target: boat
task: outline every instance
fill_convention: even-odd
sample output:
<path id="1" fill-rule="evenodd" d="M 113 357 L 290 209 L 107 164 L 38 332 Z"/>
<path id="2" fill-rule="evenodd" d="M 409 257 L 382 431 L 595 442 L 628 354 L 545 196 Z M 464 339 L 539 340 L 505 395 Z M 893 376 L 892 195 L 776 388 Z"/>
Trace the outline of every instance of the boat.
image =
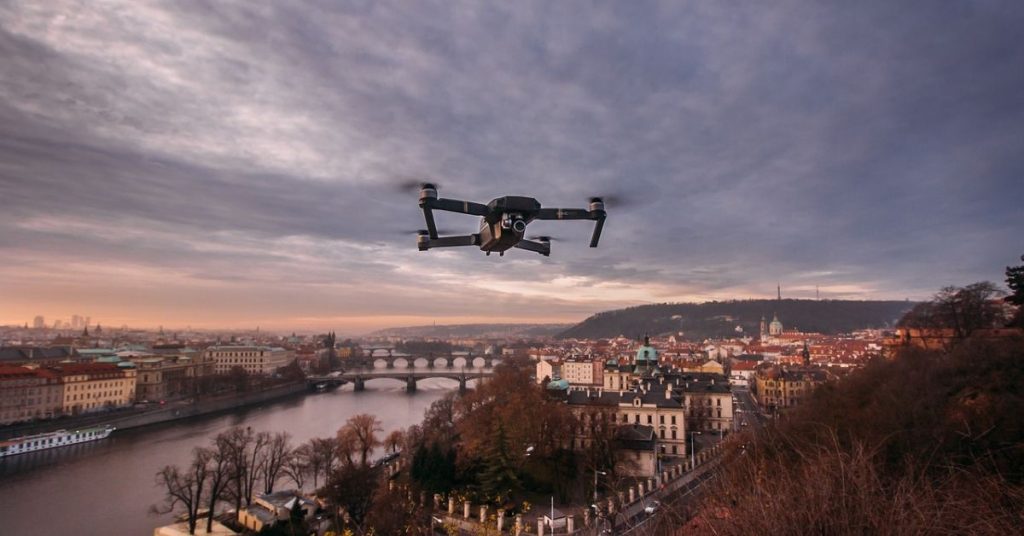
<path id="1" fill-rule="evenodd" d="M 72 431 L 64 430 L 59 430 L 52 432 L 14 438 L 0 441 L 0 458 L 42 450 L 89 442 L 107 438 L 116 428 L 112 426 L 88 427 Z"/>

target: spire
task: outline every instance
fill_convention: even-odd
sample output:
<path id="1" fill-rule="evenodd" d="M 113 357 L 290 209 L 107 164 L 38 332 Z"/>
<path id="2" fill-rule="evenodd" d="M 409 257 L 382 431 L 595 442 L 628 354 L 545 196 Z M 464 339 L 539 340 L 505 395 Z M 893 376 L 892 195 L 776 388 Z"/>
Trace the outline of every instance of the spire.
<path id="1" fill-rule="evenodd" d="M 777 287 L 777 300 L 781 301 L 781 284 L 778 284 Z"/>
<path id="2" fill-rule="evenodd" d="M 803 347 L 802 355 L 805 366 L 810 366 L 810 354 L 807 342 L 805 339 Z"/>
<path id="3" fill-rule="evenodd" d="M 650 346 L 650 340 L 648 334 L 645 333 L 644 340 L 644 346 Z"/>
<path id="4" fill-rule="evenodd" d="M 89 337 L 88 327 L 86 326 L 83 331 L 82 336 L 85 337 Z"/>

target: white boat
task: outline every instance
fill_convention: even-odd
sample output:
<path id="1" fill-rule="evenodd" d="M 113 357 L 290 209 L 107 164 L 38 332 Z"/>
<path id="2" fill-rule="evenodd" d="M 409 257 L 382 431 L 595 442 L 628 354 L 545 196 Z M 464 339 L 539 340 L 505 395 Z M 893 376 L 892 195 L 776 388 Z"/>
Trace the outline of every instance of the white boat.
<path id="1" fill-rule="evenodd" d="M 72 431 L 64 430 L 15 438 L 8 440 L 0 440 L 0 458 L 20 454 L 88 442 L 103 439 L 109 436 L 116 428 L 108 425 L 100 427 L 90 427 Z"/>

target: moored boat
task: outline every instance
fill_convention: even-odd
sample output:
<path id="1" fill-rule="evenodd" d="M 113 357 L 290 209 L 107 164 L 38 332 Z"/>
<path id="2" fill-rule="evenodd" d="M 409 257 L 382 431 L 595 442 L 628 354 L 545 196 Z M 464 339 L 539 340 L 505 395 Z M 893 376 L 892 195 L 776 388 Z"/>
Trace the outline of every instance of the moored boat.
<path id="1" fill-rule="evenodd" d="M 64 430 L 15 438 L 0 441 L 0 458 L 21 454 L 104 439 L 114 431 L 115 427 L 107 425 L 98 427 L 88 427 L 72 431 Z"/>

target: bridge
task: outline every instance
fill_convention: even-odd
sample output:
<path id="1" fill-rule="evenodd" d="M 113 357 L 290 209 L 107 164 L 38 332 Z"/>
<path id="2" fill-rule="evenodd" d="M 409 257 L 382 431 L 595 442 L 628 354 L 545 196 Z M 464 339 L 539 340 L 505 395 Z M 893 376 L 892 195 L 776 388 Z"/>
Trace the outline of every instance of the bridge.
<path id="1" fill-rule="evenodd" d="M 420 367 L 425 367 L 430 369 L 439 368 L 453 369 L 458 368 L 482 368 L 489 369 L 501 361 L 500 356 L 464 354 L 458 354 L 436 355 L 432 354 L 422 355 L 395 355 L 390 352 L 386 355 L 376 355 L 372 352 L 367 356 L 347 358 L 343 360 L 343 365 L 346 370 L 363 369 L 373 369 L 381 362 L 389 369 L 400 368 L 415 369 L 420 362 Z M 481 366 L 477 367 L 478 362 Z"/>
<path id="2" fill-rule="evenodd" d="M 376 370 L 352 370 L 341 374 L 339 378 L 347 382 L 353 383 L 355 392 L 364 390 L 366 381 L 378 379 L 390 379 L 405 380 L 407 392 L 415 392 L 418 380 L 433 378 L 445 378 L 458 381 L 460 393 L 466 390 L 468 380 L 486 378 L 493 375 L 493 371 L 480 369 L 455 371 L 433 370 L 420 370 L 402 371 L 374 369 Z"/>

